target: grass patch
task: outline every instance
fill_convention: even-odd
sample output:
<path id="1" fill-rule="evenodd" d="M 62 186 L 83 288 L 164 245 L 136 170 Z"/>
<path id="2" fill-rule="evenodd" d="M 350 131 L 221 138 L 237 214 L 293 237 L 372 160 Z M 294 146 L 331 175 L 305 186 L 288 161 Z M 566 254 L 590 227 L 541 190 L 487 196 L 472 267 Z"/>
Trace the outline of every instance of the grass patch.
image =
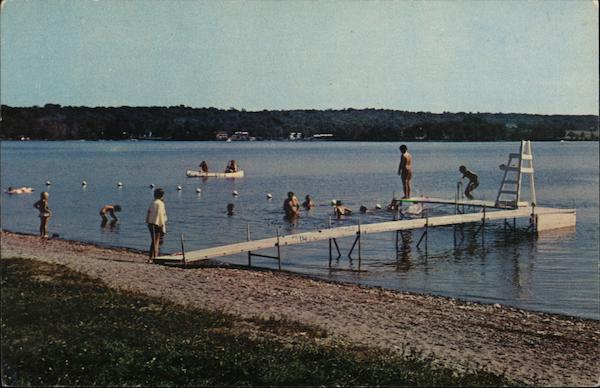
<path id="1" fill-rule="evenodd" d="M 110 289 L 101 282 L 61 266 L 23 259 L 2 259 L 1 264 L 2 305 L 1 318 L 2 385 L 138 385 L 146 386 L 353 385 L 498 386 L 509 383 L 502 377 L 482 372 L 458 374 L 450 370 L 432 368 L 429 363 L 411 356 L 403 357 L 385 351 L 345 346 L 327 338 L 325 331 L 295 322 L 276 320 L 245 320 L 231 315 L 188 308 L 157 298 Z"/>

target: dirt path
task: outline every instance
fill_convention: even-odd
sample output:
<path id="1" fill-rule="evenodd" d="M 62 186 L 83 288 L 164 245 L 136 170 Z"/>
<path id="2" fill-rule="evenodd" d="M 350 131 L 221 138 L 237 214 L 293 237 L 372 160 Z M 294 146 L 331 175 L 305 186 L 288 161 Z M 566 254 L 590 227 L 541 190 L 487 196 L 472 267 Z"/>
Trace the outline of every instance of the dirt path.
<path id="1" fill-rule="evenodd" d="M 505 373 L 507 377 L 539 385 L 554 385 L 587 386 L 597 384 L 600 376 L 600 322 L 502 307 L 465 302 L 447 298 L 401 293 L 352 285 L 329 283 L 283 273 L 225 268 L 178 269 L 145 264 L 145 255 L 128 250 L 100 248 L 92 245 L 2 232 L 1 258 L 20 257 L 62 264 L 102 280 L 112 287 L 163 297 L 176 302 L 216 310 L 221 310 L 247 317 L 282 317 L 323 327 L 333 334 L 357 343 L 394 349 L 409 348 L 426 356 L 433 356 L 438 363 L 461 370 L 468 368 L 482 368 L 495 373 Z"/>

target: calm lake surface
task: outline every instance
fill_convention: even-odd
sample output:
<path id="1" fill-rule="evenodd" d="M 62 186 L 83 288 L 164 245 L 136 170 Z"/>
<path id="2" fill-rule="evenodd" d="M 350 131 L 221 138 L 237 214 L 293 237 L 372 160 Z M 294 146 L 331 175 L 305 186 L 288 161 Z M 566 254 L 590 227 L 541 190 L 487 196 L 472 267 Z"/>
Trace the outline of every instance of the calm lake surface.
<path id="1" fill-rule="evenodd" d="M 1 227 L 6 230 L 36 233 L 40 222 L 32 205 L 44 189 L 50 192 L 50 208 L 54 211 L 48 229 L 64 238 L 148 250 L 149 236 L 144 221 L 146 210 L 152 199 L 151 183 L 166 189 L 165 201 L 169 219 L 163 252 L 180 252 L 180 233 L 185 235 L 186 251 L 246 240 L 248 224 L 252 239 L 319 229 L 327 226 L 331 210 L 329 201 L 340 198 L 356 214 L 342 221 L 334 221 L 334 226 L 393 220 L 393 214 L 383 211 L 357 215 L 361 203 L 372 209 L 378 203 L 386 205 L 395 193 L 401 194 L 401 182 L 396 173 L 399 158 L 398 143 L 320 142 L 186 142 L 105 141 L 40 142 L 1 142 Z M 328 241 L 282 248 L 283 269 L 333 280 L 353 282 L 399 290 L 435 294 L 488 303 L 499 303 L 529 309 L 599 319 L 599 147 L 597 142 L 533 142 L 537 198 L 540 206 L 577 208 L 577 227 L 532 237 L 525 233 L 505 233 L 501 223 L 486 225 L 484 245 L 474 226 L 464 226 L 455 248 L 453 227 L 430 229 L 427 249 L 415 247 L 423 231 L 417 230 L 404 235 L 404 247 L 397 256 L 394 232 L 362 237 L 362 271 L 357 271 L 357 253 L 351 262 L 347 257 L 353 238 L 338 239 L 343 256 L 328 269 Z M 415 161 L 413 194 L 454 198 L 459 177 L 458 166 L 463 164 L 480 175 L 480 187 L 474 192 L 477 199 L 494 200 L 502 177 L 498 165 L 507 162 L 509 152 L 518 152 L 519 142 L 471 143 L 439 143 L 407 143 Z M 236 159 L 247 176 L 237 180 L 186 178 L 185 169 L 196 167 L 201 160 L 206 160 L 212 170 L 222 171 L 229 159 Z M 309 212 L 304 211 L 295 226 L 283 220 L 281 207 L 287 191 L 294 191 L 301 201 L 305 194 L 311 194 L 318 206 Z M 101 227 L 98 211 L 105 204 L 120 204 L 123 208 L 118 225 Z M 37 191 L 32 194 L 11 196 L 4 193 L 8 186 L 31 186 Z M 430 215 L 453 212 L 453 207 L 432 205 L 425 208 Z M 253 258 L 253 265 L 276 268 L 276 260 Z M 223 258 L 223 262 L 246 264 L 246 255 Z M 228 202 L 236 203 L 236 214 L 229 218 L 225 212 Z M 266 193 L 272 193 L 273 199 L 267 200 Z"/>

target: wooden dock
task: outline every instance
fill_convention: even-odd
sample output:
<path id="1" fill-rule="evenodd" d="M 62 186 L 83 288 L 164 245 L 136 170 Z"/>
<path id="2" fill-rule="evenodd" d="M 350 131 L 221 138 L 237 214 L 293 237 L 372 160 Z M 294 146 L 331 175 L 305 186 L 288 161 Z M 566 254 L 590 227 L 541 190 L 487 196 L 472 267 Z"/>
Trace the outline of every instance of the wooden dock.
<path id="1" fill-rule="evenodd" d="M 293 245 L 347 237 L 424 228 L 513 219 L 529 219 L 534 228 L 534 232 L 541 232 L 547 230 L 575 226 L 576 220 L 576 209 L 563 209 L 540 207 L 522 207 L 517 209 L 505 210 L 496 210 L 476 212 L 471 213 L 440 216 L 357 225 L 330 228 L 257 240 L 247 241 L 221 246 L 186 252 L 181 254 L 157 257 L 155 262 L 183 262 L 190 263 L 243 253 L 247 253 L 259 250 Z M 452 204 L 456 203 L 446 201 L 445 204 Z M 415 198 L 413 202 L 419 202 Z"/>

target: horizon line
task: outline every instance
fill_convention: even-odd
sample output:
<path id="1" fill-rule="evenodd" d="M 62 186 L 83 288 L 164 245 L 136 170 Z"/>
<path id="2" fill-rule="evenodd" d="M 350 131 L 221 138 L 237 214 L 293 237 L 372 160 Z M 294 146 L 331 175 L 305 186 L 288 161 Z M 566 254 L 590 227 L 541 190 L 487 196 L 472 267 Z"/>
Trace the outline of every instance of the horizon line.
<path id="1" fill-rule="evenodd" d="M 210 106 L 198 107 L 183 104 L 175 105 L 98 105 L 94 106 L 82 105 L 65 105 L 53 102 L 49 102 L 42 105 L 20 106 L 14 106 L 4 103 L 0 105 L 12 108 L 43 108 L 47 105 L 57 105 L 61 107 L 84 108 L 153 108 L 157 107 L 162 108 L 177 108 L 200 109 L 216 109 L 222 111 L 235 111 L 251 113 L 257 113 L 266 111 L 270 112 L 295 111 L 342 111 L 353 110 L 357 111 L 370 110 L 396 111 L 414 113 L 445 114 L 518 114 L 548 116 L 599 116 L 599 114 L 589 113 L 541 113 L 519 112 L 506 112 L 500 111 L 496 112 L 486 111 L 441 111 L 409 110 L 393 108 L 381 108 L 369 107 L 357 108 L 353 107 L 339 108 L 311 108 L 265 109 L 251 109 L 232 107 L 227 108 Z"/>

